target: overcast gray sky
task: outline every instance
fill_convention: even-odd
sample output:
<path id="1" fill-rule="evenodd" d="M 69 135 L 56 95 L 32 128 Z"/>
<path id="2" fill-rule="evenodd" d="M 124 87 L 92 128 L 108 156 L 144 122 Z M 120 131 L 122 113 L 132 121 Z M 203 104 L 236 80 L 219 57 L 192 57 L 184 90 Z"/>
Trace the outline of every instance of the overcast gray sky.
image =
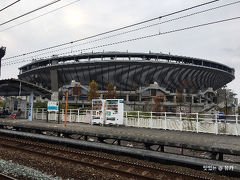
<path id="1" fill-rule="evenodd" d="M 5 58 L 35 50 L 82 38 L 102 32 L 155 17 L 166 14 L 208 1 L 200 0 L 173 0 L 169 1 L 151 0 L 123 0 L 119 1 L 115 0 L 81 0 L 69 6 L 42 17 L 8 30 L 4 29 L 22 22 L 67 4 L 75 0 L 62 0 L 55 4 L 5 25 L 0 26 L 0 45 L 7 46 L 7 53 Z M 240 90 L 239 86 L 240 82 L 240 19 L 235 21 L 227 22 L 180 32 L 168 34 L 147 39 L 95 49 L 92 51 L 121 51 L 142 52 L 160 52 L 206 59 L 224 64 L 229 66 L 235 68 L 235 80 L 228 84 L 228 87 L 233 89 L 236 93 L 240 94 Z M 11 59 L 11 61 L 18 61 L 24 58 L 34 58 L 82 49 L 104 44 L 152 34 L 159 32 L 164 32 L 170 30 L 233 17 L 240 16 L 240 2 L 238 4 L 191 17 L 185 18 L 181 20 L 163 24 L 157 26 L 132 33 L 92 43 L 89 43 L 65 50 L 51 53 L 41 52 L 41 53 L 19 58 Z M 0 13 L 0 23 L 1 23 L 53 1 L 51 0 L 21 0 L 20 2 Z M 19 73 L 18 68 L 28 62 L 24 62 L 16 64 L 2 67 L 2 74 L 1 79 L 16 77 Z M 216 6 L 232 2 L 238 2 L 233 0 L 220 0 L 220 1 L 197 9 L 152 22 L 147 24 L 159 22 Z M 0 9 L 14 1 L 16 0 L 1 0 L 0 5 Z M 75 44 L 81 44 L 87 41 Z M 46 54 L 39 56 L 42 53 Z"/>

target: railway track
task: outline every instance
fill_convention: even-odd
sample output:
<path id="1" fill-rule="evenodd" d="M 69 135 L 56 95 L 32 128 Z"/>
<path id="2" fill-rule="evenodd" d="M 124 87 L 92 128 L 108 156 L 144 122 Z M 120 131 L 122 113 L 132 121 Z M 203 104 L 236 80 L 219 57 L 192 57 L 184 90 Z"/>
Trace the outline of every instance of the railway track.
<path id="1" fill-rule="evenodd" d="M 9 176 L 2 173 L 0 173 L 0 179 L 3 180 L 17 180 L 17 179 Z"/>
<path id="2" fill-rule="evenodd" d="M 50 144 L 44 143 L 35 142 L 24 139 L 18 139 L 6 137 L 0 137 L 1 141 L 0 140 L 0 145 L 6 148 L 8 148 L 38 155 L 55 159 L 81 165 L 90 167 L 96 169 L 100 171 L 106 171 L 118 174 L 121 176 L 130 178 L 139 179 L 147 179 L 151 180 L 156 179 L 166 179 L 170 177 L 172 179 L 211 179 L 211 178 L 200 176 L 196 174 L 187 174 L 180 171 L 151 166 L 150 165 L 140 164 L 141 163 L 126 160 L 122 160 L 117 158 L 108 157 L 97 154 L 89 153 L 58 146 L 54 146 Z"/>

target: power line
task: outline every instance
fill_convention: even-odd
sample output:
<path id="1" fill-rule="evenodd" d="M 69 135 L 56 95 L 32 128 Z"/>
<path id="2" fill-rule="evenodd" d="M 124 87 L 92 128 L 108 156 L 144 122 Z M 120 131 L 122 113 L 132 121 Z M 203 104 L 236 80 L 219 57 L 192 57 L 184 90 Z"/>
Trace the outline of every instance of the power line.
<path id="1" fill-rule="evenodd" d="M 37 11 L 44 8 L 56 3 L 62 0 L 56 0 L 54 1 L 53 1 L 47 4 L 33 10 L 21 15 L 9 20 L 2 23 L 0 25 L 1 26 L 13 21 L 25 16 Z"/>
<path id="2" fill-rule="evenodd" d="M 145 36 L 143 36 L 135 38 L 125 40 L 121 41 L 114 42 L 112 43 L 104 44 L 92 47 L 81 49 L 69 52 L 67 52 L 59 54 L 60 56 L 66 54 L 75 53 L 81 51 L 91 50 L 104 47 L 109 46 L 126 43 L 129 42 L 145 39 L 154 37 L 168 34 L 176 32 L 179 32 L 191 29 L 202 27 L 215 24 L 231 21 L 235 20 L 240 19 L 240 16 L 236 17 L 225 19 L 220 20 L 206 23 L 196 25 L 192 26 L 189 26 L 184 28 L 174 29 L 169 31 L 152 34 Z M 11 65 L 15 64 L 19 64 L 19 63 L 31 61 L 31 59 L 29 59 L 27 60 L 20 61 L 9 63 L 4 63 L 3 66 Z M 44 58 L 50 57 L 52 56 L 47 56 Z"/>
<path id="3" fill-rule="evenodd" d="M 133 41 L 144 39 L 157 36 L 163 35 L 171 33 L 183 31 L 195 28 L 197 28 L 210 25 L 221 23 L 238 19 L 240 19 L 240 16 L 236 17 L 220 20 L 218 21 L 215 21 L 207 23 L 196 25 L 183 28 L 176 29 L 164 32 L 162 32 L 145 36 L 135 38 L 121 41 L 111 43 L 97 46 L 89 48 L 82 49 L 70 52 L 67 53 L 74 53 L 76 52 L 90 50 L 102 47 L 113 45 L 120 44 Z"/>
<path id="4" fill-rule="evenodd" d="M 214 10 L 225 7 L 232 5 L 234 5 L 238 3 L 240 3 L 240 1 L 235 1 L 237 2 L 234 2 L 218 6 L 211 8 L 205 10 L 199 11 L 182 16 L 175 18 L 164 21 L 158 22 L 160 23 L 156 23 L 141 27 L 127 31 L 118 33 L 113 35 L 101 38 L 96 39 L 91 41 L 86 42 L 72 46 L 64 48 L 51 51 L 36 55 L 34 58 L 38 57 L 42 55 L 45 55 L 51 53 L 57 52 L 68 49 L 77 47 L 79 46 L 88 44 L 96 42 L 107 39 L 121 35 L 122 35 L 130 33 L 144 29 L 156 26 L 162 24 L 175 21 L 178 20 L 195 15 L 208 12 Z M 20 60 L 28 59 L 31 57 L 27 57 Z"/>
<path id="5" fill-rule="evenodd" d="M 97 36 L 101 36 L 107 34 L 118 31 L 132 27 L 149 22 L 159 19 L 174 15 L 180 13 L 190 10 L 206 5 L 219 1 L 220 0 L 215 0 L 205 3 L 203 3 L 198 5 L 187 8 L 177 11 L 161 16 L 160 16 L 150 19 L 133 24 L 129 25 L 119 28 L 108 31 L 101 33 L 95 35 L 89 36 L 88 37 L 76 40 L 70 42 L 64 43 L 58 45 L 52 46 L 45 48 L 37 50 L 22 54 L 14 56 L 9 57 L 2 60 L 6 60 L 10 59 L 27 55 L 51 49 L 70 44 L 85 40 L 97 37 Z"/>
<path id="6" fill-rule="evenodd" d="M 200 11 L 189 14 L 175 18 L 168 20 L 157 23 L 156 23 L 149 25 L 138 28 L 131 30 L 119 33 L 109 36 L 97 39 L 83 43 L 76 45 L 64 48 L 51 51 L 42 53 L 43 54 L 36 55 L 39 56 L 51 53 L 57 52 L 68 49 L 92 43 L 107 39 L 121 35 L 123 35 L 137 31 L 148 28 L 153 27 L 158 25 L 163 24 L 170 22 L 172 22 L 178 20 L 195 15 L 208 12 L 214 10 L 225 7 L 232 5 L 234 5 L 238 3 L 240 3 L 240 1 L 235 2 L 231 3 L 230 3 L 215 7 Z"/>
<path id="7" fill-rule="evenodd" d="M 14 2 L 1 9 L 0 8 L 0 12 L 10 7 L 19 2 L 21 1 L 19 0 L 18 0 Z"/>
<path id="8" fill-rule="evenodd" d="M 11 29 L 18 26 L 26 23 L 39 18 L 51 13 L 52 13 L 56 11 L 71 5 L 75 3 L 80 1 L 81 0 L 77 0 L 75 1 L 74 1 L 65 5 L 50 11 L 46 13 L 44 13 L 40 15 L 30 19 L 17 24 L 4 29 L 0 31 L 1 32 Z"/>

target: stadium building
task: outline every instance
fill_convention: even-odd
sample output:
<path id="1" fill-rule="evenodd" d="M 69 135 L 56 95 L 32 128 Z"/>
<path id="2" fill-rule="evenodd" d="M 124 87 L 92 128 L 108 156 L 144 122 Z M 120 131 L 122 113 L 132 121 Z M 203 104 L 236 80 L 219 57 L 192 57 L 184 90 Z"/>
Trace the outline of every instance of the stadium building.
<path id="1" fill-rule="evenodd" d="M 107 86 L 110 82 L 114 85 L 119 98 L 124 98 L 127 110 L 155 110 L 158 103 L 158 110 L 174 112 L 178 111 L 191 112 L 198 112 L 209 111 L 219 103 L 216 91 L 234 79 L 234 69 L 222 64 L 202 59 L 158 53 L 140 53 L 118 52 L 102 52 L 98 53 L 90 53 L 60 57 L 54 56 L 48 59 L 35 60 L 30 63 L 19 68 L 20 72 L 19 79 L 29 82 L 50 90 L 54 92 L 52 96 L 52 100 L 60 100 L 65 103 L 65 98 L 61 93 L 65 88 L 72 89 L 69 99 L 69 103 L 73 105 L 77 105 L 83 108 L 92 104 L 87 99 L 87 95 L 91 81 L 93 80 L 97 82 L 100 95 L 102 98 Z"/>

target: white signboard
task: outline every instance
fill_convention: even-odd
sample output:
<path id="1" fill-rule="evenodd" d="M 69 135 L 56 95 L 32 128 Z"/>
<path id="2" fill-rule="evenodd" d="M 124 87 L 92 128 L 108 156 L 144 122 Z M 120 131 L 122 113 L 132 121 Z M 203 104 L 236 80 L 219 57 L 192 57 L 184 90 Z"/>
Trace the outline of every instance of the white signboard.
<path id="1" fill-rule="evenodd" d="M 49 101 L 48 104 L 48 111 L 58 111 L 59 109 L 59 102 L 57 101 Z"/>
<path id="2" fill-rule="evenodd" d="M 176 108 L 176 112 L 178 113 L 182 112 L 183 113 L 189 113 L 190 111 L 190 107 L 186 106 L 180 106 L 182 107 L 178 106 Z"/>

